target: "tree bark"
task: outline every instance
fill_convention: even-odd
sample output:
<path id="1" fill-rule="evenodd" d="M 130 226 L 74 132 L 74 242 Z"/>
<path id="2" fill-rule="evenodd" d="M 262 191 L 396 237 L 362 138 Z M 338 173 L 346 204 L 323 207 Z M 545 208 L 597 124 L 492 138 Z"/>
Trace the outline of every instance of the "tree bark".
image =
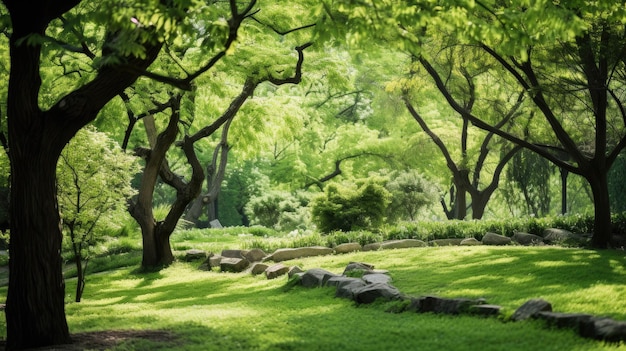
<path id="1" fill-rule="evenodd" d="M 607 175 L 608 171 L 601 169 L 596 169 L 589 172 L 591 176 L 587 179 L 591 187 L 594 201 L 594 226 L 593 235 L 591 241 L 591 246 L 595 248 L 604 249 L 611 247 L 612 231 L 611 215 Z"/>

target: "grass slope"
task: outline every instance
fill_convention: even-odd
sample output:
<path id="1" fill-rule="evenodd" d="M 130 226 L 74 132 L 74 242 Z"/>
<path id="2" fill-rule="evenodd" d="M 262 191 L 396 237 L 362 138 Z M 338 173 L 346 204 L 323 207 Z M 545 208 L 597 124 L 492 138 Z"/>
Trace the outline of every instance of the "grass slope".
<path id="1" fill-rule="evenodd" d="M 197 271 L 197 264 L 177 263 L 166 269 L 153 273 L 138 273 L 131 267 L 89 276 L 83 302 L 71 303 L 75 281 L 68 280 L 67 316 L 72 333 L 108 330 L 167 330 L 173 333 L 174 340 L 157 342 L 141 339 L 126 341 L 116 346 L 115 350 L 431 350 L 585 350 L 626 349 L 625 345 L 610 345 L 578 337 L 573 331 L 548 329 L 537 321 L 509 323 L 493 318 L 404 313 L 392 314 L 383 312 L 382 306 L 356 306 L 347 300 L 334 298 L 332 288 L 306 289 L 298 287 L 284 292 L 285 278 L 273 280 L 242 274 Z M 626 320 L 626 275 L 624 252 L 540 247 L 445 247 L 355 253 L 294 260 L 287 263 L 307 269 L 321 267 L 340 274 L 349 261 L 364 261 L 391 272 L 395 286 L 408 295 L 418 296 L 430 294 L 453 297 L 484 297 L 491 303 L 503 305 L 508 314 L 529 298 L 541 297 L 551 302 L 555 311 L 584 312 Z M 6 295 L 6 287 L 0 293 Z"/>

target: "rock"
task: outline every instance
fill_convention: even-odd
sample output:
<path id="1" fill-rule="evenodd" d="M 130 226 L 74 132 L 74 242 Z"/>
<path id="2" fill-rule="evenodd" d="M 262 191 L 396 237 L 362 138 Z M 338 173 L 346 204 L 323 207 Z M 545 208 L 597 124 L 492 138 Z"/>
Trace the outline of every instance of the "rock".
<path id="1" fill-rule="evenodd" d="M 223 227 L 218 219 L 216 219 L 209 222 L 210 229 L 211 228 L 223 228 Z"/>
<path id="2" fill-rule="evenodd" d="M 483 236 L 482 243 L 485 245 L 494 245 L 498 246 L 507 245 L 511 243 L 511 238 L 501 235 L 494 233 L 488 232 Z"/>
<path id="3" fill-rule="evenodd" d="M 326 286 L 333 287 L 337 287 L 343 284 L 347 284 L 355 282 L 360 282 L 365 283 L 362 279 L 358 278 L 342 276 L 333 276 L 328 279 L 326 283 Z M 364 286 L 364 284 L 360 284 L 360 286 Z"/>
<path id="4" fill-rule="evenodd" d="M 367 244 L 362 247 L 362 251 L 376 251 L 380 249 L 381 245 L 381 243 L 369 243 L 371 244 Z"/>
<path id="5" fill-rule="evenodd" d="M 518 308 L 511 317 L 512 321 L 517 321 L 524 320 L 529 318 L 534 317 L 540 312 L 552 312 L 552 307 L 550 303 L 542 299 L 531 299 Z"/>
<path id="6" fill-rule="evenodd" d="M 470 306 L 468 310 L 469 313 L 482 316 L 495 316 L 499 314 L 502 307 L 497 305 L 485 304 L 481 304 L 483 305 L 478 305 Z"/>
<path id="7" fill-rule="evenodd" d="M 434 296 L 423 296 L 423 297 L 411 299 L 411 304 L 406 310 L 424 313 L 430 312 L 440 314 L 449 314 L 454 315 L 462 313 L 471 312 L 471 308 L 475 306 L 484 304 L 486 302 L 482 299 L 464 299 L 460 298 L 458 299 L 442 298 Z"/>
<path id="8" fill-rule="evenodd" d="M 243 256 L 246 259 L 250 262 L 259 262 L 263 260 L 267 255 L 263 250 L 256 248 L 246 252 Z"/>
<path id="9" fill-rule="evenodd" d="M 220 263 L 220 268 L 222 272 L 227 272 L 238 273 L 244 271 L 248 267 L 250 263 L 246 260 L 242 258 L 236 258 L 224 257 Z"/>
<path id="10" fill-rule="evenodd" d="M 251 272 L 252 275 L 258 275 L 263 273 L 268 269 L 269 265 L 263 263 L 257 262 L 252 265 Z"/>
<path id="11" fill-rule="evenodd" d="M 545 311 L 543 312 L 538 312 L 535 316 L 536 318 L 544 320 L 549 324 L 556 327 L 561 328 L 571 328 L 576 330 L 580 330 L 581 326 L 587 323 L 591 320 L 592 316 L 587 314 L 571 313 L 565 313 L 551 312 Z"/>
<path id="12" fill-rule="evenodd" d="M 211 253 L 208 258 L 209 262 L 211 268 L 216 267 L 220 267 L 221 261 L 224 257 L 220 255 L 215 255 Z"/>
<path id="13" fill-rule="evenodd" d="M 291 248 L 286 248 L 277 250 L 271 255 L 266 259 L 271 259 L 276 262 L 279 262 L 298 258 L 324 255 L 328 255 L 333 253 L 333 249 L 321 246 L 313 246 L 315 247 Z"/>
<path id="14" fill-rule="evenodd" d="M 244 258 L 245 253 L 247 253 L 247 251 L 243 250 L 223 250 L 220 255 L 226 258 Z"/>
<path id="15" fill-rule="evenodd" d="M 377 284 L 368 284 L 364 286 L 353 291 L 354 299 L 357 303 L 366 304 L 372 303 L 379 299 L 383 299 L 387 301 L 395 300 L 399 299 L 403 296 L 398 289 L 388 284 L 375 283 Z"/>
<path id="16" fill-rule="evenodd" d="M 403 239 L 401 240 L 393 240 L 382 242 L 379 249 L 395 249 L 406 248 L 421 247 L 425 247 L 428 245 L 423 241 L 415 239 Z"/>
<path id="17" fill-rule="evenodd" d="M 199 270 L 210 271 L 211 271 L 213 267 L 219 267 L 220 265 L 221 259 L 223 258 L 222 256 L 213 254 L 214 253 L 209 253 L 208 257 L 205 260 L 198 268 Z"/>
<path id="18" fill-rule="evenodd" d="M 340 254 L 361 251 L 362 247 L 359 243 L 346 243 L 338 245 L 334 248 L 335 253 Z"/>
<path id="19" fill-rule="evenodd" d="M 369 274 L 363 275 L 362 279 L 368 284 L 390 284 L 392 280 L 392 279 L 389 275 L 385 274 L 375 273 L 371 273 L 373 274 Z"/>
<path id="20" fill-rule="evenodd" d="M 349 273 L 355 271 L 358 273 L 363 273 L 360 275 L 362 275 L 368 272 L 372 272 L 374 268 L 374 266 L 370 264 L 358 262 L 350 262 L 346 267 L 343 272 L 342 275 L 350 275 L 355 273 Z"/>
<path id="21" fill-rule="evenodd" d="M 284 265 L 280 263 L 268 267 L 265 271 L 265 272 L 267 279 L 274 279 L 280 276 L 285 275 L 289 271 L 289 267 Z"/>
<path id="22" fill-rule="evenodd" d="M 587 321 L 582 322 L 579 330 L 579 334 L 584 337 L 613 342 L 626 341 L 626 322 L 618 321 L 608 318 L 591 318 Z"/>
<path id="23" fill-rule="evenodd" d="M 573 233 L 569 231 L 561 229 L 555 228 L 548 228 L 544 230 L 543 236 L 545 243 L 556 244 L 568 243 L 575 244 L 584 244 L 589 238 L 585 236 Z"/>
<path id="24" fill-rule="evenodd" d="M 336 289 L 335 297 L 346 298 L 354 300 L 356 290 L 366 286 L 367 285 L 362 279 L 356 278 L 344 277 L 345 278 L 350 278 L 339 282 Z"/>
<path id="25" fill-rule="evenodd" d="M 187 263 L 188 262 L 201 259 L 206 259 L 207 255 L 206 251 L 197 249 L 191 249 L 186 251 L 184 259 Z"/>
<path id="26" fill-rule="evenodd" d="M 327 280 L 331 277 L 336 276 L 336 274 L 330 272 L 320 268 L 315 268 L 307 271 L 302 275 L 301 284 L 302 286 L 311 288 L 312 287 L 319 287 L 324 286 Z"/>
<path id="27" fill-rule="evenodd" d="M 456 246 L 461 245 L 461 244 L 464 239 L 460 238 L 451 238 L 447 239 L 437 239 L 429 241 L 428 244 L 430 246 Z"/>
<path id="28" fill-rule="evenodd" d="M 467 239 L 463 239 L 460 243 L 461 246 L 469 246 L 482 245 L 482 243 L 476 239 L 474 238 L 465 238 Z"/>
<path id="29" fill-rule="evenodd" d="M 537 235 L 532 234 L 523 232 L 515 232 L 512 238 L 514 241 L 522 245 L 539 245 L 544 243 L 543 238 Z"/>
<path id="30" fill-rule="evenodd" d="M 304 271 L 298 266 L 294 266 L 290 268 L 288 272 L 288 277 L 291 278 L 295 275 L 300 273 L 304 273 Z"/>

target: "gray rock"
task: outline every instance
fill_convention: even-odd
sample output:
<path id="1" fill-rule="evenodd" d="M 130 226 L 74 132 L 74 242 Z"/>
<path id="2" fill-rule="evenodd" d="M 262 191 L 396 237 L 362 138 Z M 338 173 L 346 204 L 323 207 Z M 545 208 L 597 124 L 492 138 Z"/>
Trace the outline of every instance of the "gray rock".
<path id="1" fill-rule="evenodd" d="M 502 307 L 498 305 L 486 304 L 481 304 L 483 305 L 478 305 L 470 306 L 468 310 L 469 313 L 481 316 L 495 316 L 499 314 Z"/>
<path id="2" fill-rule="evenodd" d="M 371 244 L 367 244 L 362 247 L 362 251 L 376 251 L 380 249 L 381 245 L 381 243 L 369 243 Z"/>
<path id="3" fill-rule="evenodd" d="M 482 243 L 476 239 L 474 238 L 465 238 L 467 239 L 463 239 L 460 243 L 461 246 L 469 246 L 482 245 Z"/>
<path id="4" fill-rule="evenodd" d="M 359 262 L 350 262 L 346 267 L 343 272 L 342 275 L 349 275 L 354 271 L 364 274 L 368 273 L 373 272 L 374 266 L 370 264 Z"/>
<path id="5" fill-rule="evenodd" d="M 243 250 L 230 249 L 228 250 L 223 250 L 220 255 L 226 258 L 244 258 L 245 253 L 247 253 L 247 251 Z"/>
<path id="6" fill-rule="evenodd" d="M 540 245 L 544 243 L 543 238 L 537 235 L 532 234 L 523 232 L 515 232 L 512 238 L 514 241 L 522 245 Z"/>
<path id="7" fill-rule="evenodd" d="M 290 278 L 297 274 L 301 273 L 305 273 L 304 272 L 299 266 L 294 266 L 290 268 L 288 272 L 288 277 Z"/>
<path id="8" fill-rule="evenodd" d="M 508 237 L 494 233 L 488 232 L 483 236 L 482 243 L 485 245 L 493 245 L 497 246 L 506 245 L 510 244 L 512 240 Z"/>
<path id="9" fill-rule="evenodd" d="M 209 222 L 210 229 L 211 228 L 223 228 L 223 227 L 218 219 L 216 219 Z"/>
<path id="10" fill-rule="evenodd" d="M 355 291 L 367 285 L 362 279 L 345 277 L 349 279 L 338 282 L 338 285 L 336 286 L 336 290 L 335 297 L 345 298 L 349 299 L 354 300 L 355 296 Z"/>
<path id="11" fill-rule="evenodd" d="M 184 260 L 187 262 L 193 261 L 201 259 L 206 259 L 207 255 L 207 252 L 203 250 L 195 249 L 190 249 L 185 252 L 185 255 Z"/>
<path id="12" fill-rule="evenodd" d="M 534 317 L 540 312 L 552 312 L 552 307 L 550 303 L 542 299 L 531 299 L 518 308 L 511 317 L 512 321 L 517 321 L 524 320 L 529 318 Z"/>
<path id="13" fill-rule="evenodd" d="M 544 312 L 538 312 L 535 316 L 536 318 L 544 320 L 549 324 L 561 328 L 571 328 L 576 330 L 580 330 L 581 326 L 589 322 L 593 316 L 588 314 L 570 313 L 566 313 L 550 312 L 546 311 Z"/>
<path id="14" fill-rule="evenodd" d="M 379 249 L 397 249 L 406 248 L 421 247 L 425 247 L 428 245 L 423 241 L 415 239 L 403 239 L 401 240 L 393 240 L 382 242 Z"/>
<path id="15" fill-rule="evenodd" d="M 363 275 L 362 279 L 368 284 L 387 284 L 391 283 L 392 279 L 389 275 L 385 274 L 375 273 L 371 273 L 373 274 L 369 274 Z"/>
<path id="16" fill-rule="evenodd" d="M 289 267 L 282 264 L 283 263 L 279 263 L 268 267 L 265 271 L 265 272 L 267 279 L 274 279 L 280 276 L 287 274 L 289 270 Z"/>
<path id="17" fill-rule="evenodd" d="M 548 243 L 555 244 L 563 243 L 567 241 L 582 241 L 582 237 L 571 232 L 563 229 L 555 228 L 548 228 L 544 230 L 543 237 L 544 241 Z"/>
<path id="18" fill-rule="evenodd" d="M 292 248 L 286 248 L 277 250 L 271 255 L 266 259 L 270 259 L 276 262 L 279 262 L 298 258 L 316 256 L 324 255 L 328 255 L 333 253 L 333 249 L 325 247 L 319 246 L 312 246 L 314 247 Z"/>
<path id="19" fill-rule="evenodd" d="M 466 239 L 458 238 L 449 238 L 447 239 L 438 239 L 432 240 L 428 242 L 429 246 L 456 246 L 461 245 L 462 241 Z"/>
<path id="20" fill-rule="evenodd" d="M 256 248 L 248 251 L 243 255 L 245 259 L 246 259 L 250 262 L 259 262 L 263 260 L 267 255 L 263 250 Z"/>
<path id="21" fill-rule="evenodd" d="M 378 299 L 382 299 L 388 301 L 401 299 L 402 295 L 398 289 L 388 284 L 375 283 L 377 284 L 368 284 L 364 286 L 353 291 L 354 299 L 357 303 L 366 304 L 372 303 Z"/>
<path id="22" fill-rule="evenodd" d="M 362 247 L 359 243 L 345 243 L 343 244 L 337 245 L 334 249 L 335 253 L 339 254 L 352 252 L 361 251 Z"/>
<path id="23" fill-rule="evenodd" d="M 208 258 L 209 264 L 211 268 L 216 267 L 220 267 L 221 261 L 224 257 L 220 255 L 215 255 L 211 253 Z"/>
<path id="24" fill-rule="evenodd" d="M 585 322 L 582 322 L 579 330 L 579 334 L 584 337 L 611 342 L 615 342 L 626 341 L 626 322 L 618 321 L 608 318 L 592 318 Z"/>
<path id="25" fill-rule="evenodd" d="M 253 264 L 251 270 L 251 274 L 256 275 L 258 275 L 264 273 L 269 266 L 268 265 L 264 263 L 257 262 Z"/>
<path id="26" fill-rule="evenodd" d="M 238 273 L 244 271 L 248 267 L 250 263 L 246 260 L 242 258 L 234 258 L 226 257 L 221 259 L 220 268 L 222 272 L 227 272 Z"/>
<path id="27" fill-rule="evenodd" d="M 431 313 L 456 315 L 462 313 L 472 313 L 471 308 L 485 303 L 484 299 L 465 299 L 461 298 L 457 299 L 444 298 L 433 296 L 424 296 L 416 299 L 412 299 L 408 310 L 423 313 L 431 312 Z"/>
<path id="28" fill-rule="evenodd" d="M 347 284 L 355 282 L 365 283 L 362 279 L 358 278 L 342 276 L 333 276 L 328 279 L 326 283 L 326 286 L 333 287 L 337 288 L 338 286 Z M 360 284 L 360 286 L 364 286 L 364 284 Z"/>
<path id="29" fill-rule="evenodd" d="M 301 283 L 302 286 L 311 288 L 312 287 L 319 287 L 324 286 L 327 280 L 332 277 L 337 275 L 335 274 L 320 268 L 315 268 L 306 271 L 302 276 Z"/>
<path id="30" fill-rule="evenodd" d="M 199 270 L 206 271 L 211 271 L 214 266 L 211 263 L 211 261 L 215 255 L 213 253 L 209 253 L 209 255 L 198 268 Z"/>

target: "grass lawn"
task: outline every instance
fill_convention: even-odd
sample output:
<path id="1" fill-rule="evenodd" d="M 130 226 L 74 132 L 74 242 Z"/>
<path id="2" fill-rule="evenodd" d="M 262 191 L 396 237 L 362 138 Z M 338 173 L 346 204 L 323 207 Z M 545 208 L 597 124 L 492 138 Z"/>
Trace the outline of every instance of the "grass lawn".
<path id="1" fill-rule="evenodd" d="M 109 330 L 167 330 L 174 338 L 158 342 L 145 339 L 129 339 L 112 348 L 116 350 L 418 350 L 583 350 L 626 349 L 626 345 L 611 345 L 578 337 L 574 331 L 549 329 L 539 321 L 507 322 L 500 319 L 411 313 L 393 314 L 384 312 L 384 305 L 356 306 L 350 301 L 334 298 L 331 288 L 308 289 L 297 287 L 285 292 L 286 277 L 268 281 L 263 276 L 197 271 L 197 263 L 179 262 L 159 272 L 139 274 L 134 266 L 88 276 L 83 302 L 73 303 L 74 278 L 67 281 L 67 318 L 72 333 Z M 390 271 L 396 287 L 409 296 L 432 295 L 449 297 L 485 297 L 489 303 L 502 305 L 507 316 L 528 299 L 540 297 L 552 302 L 555 312 L 583 312 L 626 320 L 626 259 L 623 251 L 597 251 L 548 247 L 481 247 L 439 247 L 356 253 L 294 260 L 285 263 L 307 269 L 319 267 L 338 273 L 351 261 L 362 261 Z M 6 286 L 0 293 L 6 297 Z"/>

